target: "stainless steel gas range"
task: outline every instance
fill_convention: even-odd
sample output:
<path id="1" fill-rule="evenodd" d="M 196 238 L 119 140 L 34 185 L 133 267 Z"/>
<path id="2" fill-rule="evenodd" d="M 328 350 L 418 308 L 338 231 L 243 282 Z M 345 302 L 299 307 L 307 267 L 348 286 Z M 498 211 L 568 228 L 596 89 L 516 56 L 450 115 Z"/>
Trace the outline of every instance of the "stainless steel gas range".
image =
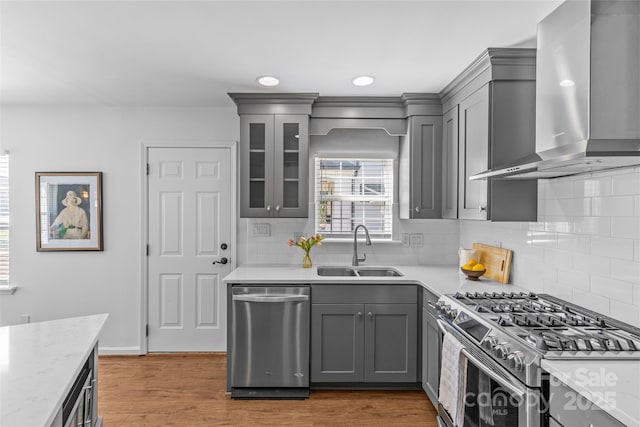
<path id="1" fill-rule="evenodd" d="M 441 296 L 436 305 L 439 316 L 438 323 L 443 333 L 452 335 L 462 346 L 461 357 L 465 359 L 464 396 L 461 403 L 463 426 L 543 427 L 548 425 L 549 380 L 541 368 L 541 359 L 602 359 L 610 360 L 629 359 L 640 360 L 640 329 L 631 326 L 548 295 L 528 293 L 466 293 Z M 455 417 L 439 404 L 440 421 L 450 427 L 455 427 Z"/>

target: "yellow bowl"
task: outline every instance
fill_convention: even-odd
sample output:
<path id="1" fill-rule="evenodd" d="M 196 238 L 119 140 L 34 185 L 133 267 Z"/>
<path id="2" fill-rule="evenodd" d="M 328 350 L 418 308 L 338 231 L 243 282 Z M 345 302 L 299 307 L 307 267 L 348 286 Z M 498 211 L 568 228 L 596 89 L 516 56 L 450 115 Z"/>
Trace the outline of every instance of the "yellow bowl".
<path id="1" fill-rule="evenodd" d="M 466 275 L 468 280 L 477 281 L 479 280 L 479 277 L 485 274 L 486 270 L 475 271 L 473 270 L 469 270 L 463 269 L 461 266 L 461 271 Z"/>

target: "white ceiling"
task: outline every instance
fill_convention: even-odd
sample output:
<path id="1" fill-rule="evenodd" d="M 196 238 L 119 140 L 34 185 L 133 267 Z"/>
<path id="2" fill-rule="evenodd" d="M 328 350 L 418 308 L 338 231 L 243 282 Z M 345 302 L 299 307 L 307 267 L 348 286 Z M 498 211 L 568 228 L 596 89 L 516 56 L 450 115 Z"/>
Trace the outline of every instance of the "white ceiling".
<path id="1" fill-rule="evenodd" d="M 162 1 L 14 1 L 0 0 L 1 51 L 0 97 L 3 104 L 62 104 L 156 106 L 232 106 L 226 92 L 318 92 L 322 95 L 398 95 L 404 92 L 438 92 L 487 47 L 535 47 L 536 23 L 560 4 L 561 0 L 443 1 L 189 1 L 184 0 Z M 254 79 L 264 73 L 281 78 L 281 85 L 274 89 L 264 89 Z M 351 78 L 361 74 L 371 74 L 377 78 L 374 85 L 362 89 L 351 85 Z"/>

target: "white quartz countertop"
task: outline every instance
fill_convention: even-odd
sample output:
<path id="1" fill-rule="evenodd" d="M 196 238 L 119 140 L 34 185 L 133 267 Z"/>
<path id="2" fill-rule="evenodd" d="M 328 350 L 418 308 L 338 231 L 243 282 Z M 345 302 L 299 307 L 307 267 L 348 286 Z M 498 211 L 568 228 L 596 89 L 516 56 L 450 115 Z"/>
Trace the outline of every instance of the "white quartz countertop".
<path id="1" fill-rule="evenodd" d="M 573 360 L 546 360 L 542 360 L 542 368 L 546 371 L 556 380 L 560 381 L 576 391 L 581 395 L 601 408 L 621 422 L 630 427 L 640 426 L 640 361 L 636 360 L 601 361 Z"/>
<path id="2" fill-rule="evenodd" d="M 94 315 L 11 326 L 0 327 L 0 427 L 49 427 L 53 421 L 82 366 L 97 342 L 98 337 L 109 314 Z"/>
<path id="3" fill-rule="evenodd" d="M 262 265 L 239 266 L 222 280 L 228 284 L 257 284 L 261 283 L 272 284 L 329 284 L 342 283 L 355 284 L 359 283 L 374 284 L 405 284 L 410 283 L 422 286 L 438 295 L 469 291 L 474 292 L 529 292 L 525 289 L 511 284 L 502 284 L 482 276 L 479 281 L 471 281 L 462 276 L 457 265 L 409 266 L 395 266 L 391 267 L 402 273 L 403 277 L 366 277 L 318 276 L 317 267 L 303 268 L 299 266 L 283 265 L 266 266 Z M 368 267 L 365 263 L 362 267 Z"/>

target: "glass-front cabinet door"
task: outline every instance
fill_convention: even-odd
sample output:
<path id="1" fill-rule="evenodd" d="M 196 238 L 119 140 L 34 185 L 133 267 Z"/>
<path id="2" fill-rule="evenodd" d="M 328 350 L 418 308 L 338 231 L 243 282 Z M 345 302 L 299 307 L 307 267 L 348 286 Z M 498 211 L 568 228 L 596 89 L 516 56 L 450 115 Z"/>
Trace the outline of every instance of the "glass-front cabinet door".
<path id="1" fill-rule="evenodd" d="M 273 115 L 242 115 L 241 120 L 241 192 L 240 196 L 241 202 L 241 217 L 270 217 L 273 209 L 273 158 L 274 148 L 273 129 Z"/>
<path id="2" fill-rule="evenodd" d="M 280 115 L 275 117 L 275 156 L 274 177 L 275 217 L 307 217 L 308 211 L 308 116 L 296 115 Z"/>
<path id="3" fill-rule="evenodd" d="M 241 181 L 240 185 L 241 217 L 306 217 L 308 213 L 308 115 L 241 115 Z"/>

